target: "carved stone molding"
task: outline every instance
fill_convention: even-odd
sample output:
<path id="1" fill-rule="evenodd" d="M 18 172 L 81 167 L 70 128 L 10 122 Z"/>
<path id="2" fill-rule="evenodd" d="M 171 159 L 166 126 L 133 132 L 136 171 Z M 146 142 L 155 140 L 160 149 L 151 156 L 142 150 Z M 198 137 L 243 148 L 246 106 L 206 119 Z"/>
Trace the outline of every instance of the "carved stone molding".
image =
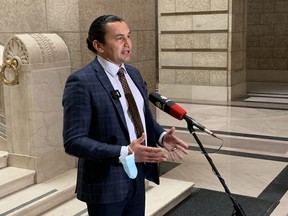
<path id="1" fill-rule="evenodd" d="M 40 49 L 42 55 L 42 59 L 43 63 L 50 62 L 54 62 L 55 60 L 55 56 L 57 56 L 57 50 L 54 44 L 48 36 L 44 34 L 39 34 L 33 33 L 35 34 L 31 34 L 31 36 L 37 43 Z"/>
<path id="2" fill-rule="evenodd" d="M 27 49 L 23 43 L 19 38 L 15 37 L 13 37 L 7 44 L 5 47 L 3 54 L 3 55 L 5 59 L 4 61 L 9 59 L 16 58 L 22 64 L 28 64 L 29 62 L 28 52 Z"/>
<path id="3" fill-rule="evenodd" d="M 52 40 L 51 35 L 45 34 L 34 33 L 27 35 L 16 35 L 10 39 L 6 45 L 3 53 L 4 61 L 10 59 L 14 58 L 19 61 L 20 65 L 27 64 L 32 64 L 36 62 L 31 60 L 31 58 L 37 56 L 37 63 L 47 63 L 57 61 L 57 48 Z M 38 47 L 36 49 L 35 45 L 36 43 Z M 34 46 L 33 50 L 31 48 Z M 24 39 L 25 45 L 23 42 Z M 39 54 L 40 51 L 40 56 Z"/>

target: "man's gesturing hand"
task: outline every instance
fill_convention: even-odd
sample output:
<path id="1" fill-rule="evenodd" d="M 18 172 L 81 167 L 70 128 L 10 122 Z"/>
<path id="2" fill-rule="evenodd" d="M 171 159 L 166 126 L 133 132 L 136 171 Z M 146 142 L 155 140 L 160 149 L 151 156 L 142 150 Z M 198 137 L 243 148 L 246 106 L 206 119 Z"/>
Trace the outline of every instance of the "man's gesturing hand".
<path id="1" fill-rule="evenodd" d="M 155 163 L 159 163 L 167 160 L 168 156 L 164 154 L 161 148 L 145 146 L 146 145 L 142 145 L 145 139 L 145 134 L 142 134 L 142 136 L 132 142 L 129 146 L 134 153 L 135 157 L 135 162 L 142 162 Z"/>

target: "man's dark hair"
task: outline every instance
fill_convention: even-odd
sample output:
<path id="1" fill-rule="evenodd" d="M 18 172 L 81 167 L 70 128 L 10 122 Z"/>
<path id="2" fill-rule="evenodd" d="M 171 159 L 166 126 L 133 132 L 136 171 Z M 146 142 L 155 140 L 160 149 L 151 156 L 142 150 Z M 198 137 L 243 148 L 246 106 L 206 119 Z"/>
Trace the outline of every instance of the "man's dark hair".
<path id="1" fill-rule="evenodd" d="M 88 38 L 86 40 L 88 49 L 96 53 L 97 53 L 96 49 L 93 46 L 93 41 L 96 40 L 100 43 L 105 43 L 105 41 L 104 37 L 106 32 L 106 28 L 105 27 L 107 23 L 120 22 L 124 21 L 123 19 L 114 15 L 104 15 L 97 18 L 91 23 L 88 34 Z"/>

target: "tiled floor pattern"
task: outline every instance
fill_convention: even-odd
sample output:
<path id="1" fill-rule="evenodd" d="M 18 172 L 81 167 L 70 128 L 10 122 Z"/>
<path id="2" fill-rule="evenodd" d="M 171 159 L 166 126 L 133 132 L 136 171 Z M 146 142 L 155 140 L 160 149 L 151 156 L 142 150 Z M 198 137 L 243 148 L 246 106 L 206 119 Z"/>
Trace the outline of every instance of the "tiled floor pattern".
<path id="1" fill-rule="evenodd" d="M 288 168 L 287 164 L 288 160 L 288 103 L 269 103 L 251 99 L 251 102 L 246 102 L 240 101 L 227 104 L 222 103 L 197 101 L 183 102 L 178 102 L 178 104 L 187 110 L 187 114 L 212 131 L 224 140 L 222 142 L 203 133 L 195 128 L 196 133 L 225 182 L 232 193 L 280 201 L 280 203 L 271 215 L 278 216 L 283 216 L 288 215 Z M 168 129 L 172 126 L 176 127 L 178 135 L 183 139 L 190 144 L 190 151 L 183 161 L 178 161 L 179 165 L 162 176 L 168 178 L 194 182 L 196 187 L 210 189 L 220 191 L 224 191 L 219 179 L 215 176 L 208 161 L 201 152 L 197 143 L 193 137 L 189 132 L 185 121 L 180 121 L 157 109 L 157 119 L 159 123 Z M 222 149 L 216 150 L 223 144 Z"/>

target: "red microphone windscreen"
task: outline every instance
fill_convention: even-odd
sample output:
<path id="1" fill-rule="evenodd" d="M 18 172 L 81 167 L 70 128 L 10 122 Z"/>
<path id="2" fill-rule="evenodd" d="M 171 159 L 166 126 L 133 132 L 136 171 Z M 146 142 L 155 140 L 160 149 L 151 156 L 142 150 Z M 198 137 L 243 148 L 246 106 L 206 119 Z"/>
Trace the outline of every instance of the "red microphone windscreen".
<path id="1" fill-rule="evenodd" d="M 185 116 L 187 112 L 183 108 L 176 104 L 173 104 L 170 109 L 169 112 L 170 115 L 178 119 L 178 120 L 182 120 L 184 116 L 184 114 Z"/>

